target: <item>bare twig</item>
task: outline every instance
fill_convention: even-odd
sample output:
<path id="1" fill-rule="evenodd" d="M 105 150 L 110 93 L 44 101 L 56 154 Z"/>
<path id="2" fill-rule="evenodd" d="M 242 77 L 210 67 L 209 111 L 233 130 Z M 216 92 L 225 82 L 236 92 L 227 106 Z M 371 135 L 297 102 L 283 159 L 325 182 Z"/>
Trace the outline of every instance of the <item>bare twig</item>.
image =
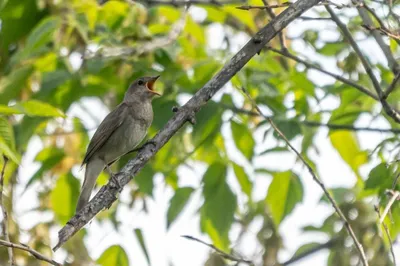
<path id="1" fill-rule="evenodd" d="M 56 266 L 61 266 L 63 265 L 59 263 L 49 258 L 48 258 L 42 254 L 26 245 L 13 243 L 8 241 L 2 240 L 0 238 L 0 245 L 5 246 L 11 249 L 16 248 L 14 249 L 18 249 L 29 252 L 29 253 L 37 259 L 43 261 L 44 261 Z"/>
<path id="2" fill-rule="evenodd" d="M 240 263 L 245 263 L 249 265 L 254 265 L 254 263 L 252 261 L 237 257 L 227 253 L 221 250 L 215 246 L 211 244 L 205 242 L 192 236 L 186 235 L 182 235 L 181 237 L 197 242 L 198 242 L 207 246 L 214 250 L 222 257 L 228 260 Z"/>
<path id="3" fill-rule="evenodd" d="M 364 266 L 368 266 L 368 261 L 365 254 L 362 244 L 358 240 L 350 224 L 345 216 L 342 212 L 335 200 L 326 188 L 322 180 L 319 179 L 314 172 L 311 166 L 299 152 L 292 146 L 290 142 L 282 132 L 278 128 L 270 117 L 263 115 L 262 111 L 254 100 L 250 95 L 244 87 L 242 90 L 246 95 L 251 102 L 254 107 L 260 115 L 264 117 L 271 125 L 278 134 L 305 165 L 311 175 L 316 183 L 320 186 L 324 193 L 327 197 L 343 222 L 346 228 L 354 242 L 356 247 L 360 254 L 361 259 L 364 265 Z"/>
<path id="4" fill-rule="evenodd" d="M 289 2 L 285 2 L 281 4 L 271 5 L 269 5 L 264 3 L 264 5 L 262 6 L 248 5 L 244 5 L 236 7 L 237 9 L 244 10 L 259 9 L 264 10 L 287 7 L 288 6 L 292 3 Z"/>
<path id="5" fill-rule="evenodd" d="M 392 241 L 389 230 L 387 226 L 384 222 L 382 222 L 383 228 L 384 226 L 385 233 L 388 239 L 390 245 L 390 249 L 393 260 L 393 262 L 394 266 L 396 266 L 396 258 L 394 253 Z M 381 215 L 380 213 L 379 206 L 374 205 L 376 213 L 377 212 L 379 220 L 380 218 L 381 220 Z"/>
<path id="6" fill-rule="evenodd" d="M 338 16 L 337 16 L 329 5 L 324 6 L 331 16 L 332 19 L 337 25 L 341 30 L 343 34 L 349 42 L 355 52 L 360 59 L 363 66 L 371 81 L 381 103 L 383 108 L 387 115 L 391 117 L 395 122 L 400 123 L 400 114 L 393 108 L 392 108 L 384 98 L 384 93 L 368 62 L 366 58 L 352 36 L 346 25 L 341 22 Z"/>
<path id="7" fill-rule="evenodd" d="M 367 95 L 376 100 L 380 100 L 379 99 L 374 93 L 370 91 L 366 88 L 353 81 L 349 80 L 338 74 L 335 74 L 323 69 L 322 68 L 318 66 L 308 62 L 292 54 L 288 51 L 284 51 L 278 50 L 272 47 L 267 47 L 267 49 L 296 61 L 304 65 L 308 68 L 316 70 L 334 78 L 357 89 Z"/>
<path id="8" fill-rule="evenodd" d="M 59 248 L 94 217 L 98 213 L 105 208 L 109 208 L 116 200 L 118 195 L 122 189 L 144 166 L 194 114 L 200 110 L 236 73 L 273 38 L 284 28 L 295 19 L 300 16 L 307 10 L 316 4 L 321 0 L 298 0 L 273 19 L 252 38 L 248 42 L 241 50 L 237 52 L 229 62 L 186 103 L 175 114 L 157 134 L 151 141 L 155 145 L 146 145 L 136 156 L 125 165 L 119 173 L 104 186 L 100 190 L 89 203 L 70 219 L 64 227 L 58 232 L 59 242 L 53 249 L 55 251 Z"/>
<path id="9" fill-rule="evenodd" d="M 290 120 L 305 126 L 310 127 L 326 127 L 332 130 L 337 130 L 360 131 L 377 132 L 381 133 L 400 133 L 400 129 L 386 129 L 366 127 L 358 127 L 351 125 L 328 123 L 305 120 Z M 217 104 L 222 108 L 230 110 L 234 112 L 248 115 L 253 116 L 261 116 L 256 112 L 250 111 L 233 106 L 221 103 Z M 287 121 L 287 118 L 277 118 L 273 116 L 267 116 L 276 121 Z"/>
<path id="10" fill-rule="evenodd" d="M 400 79 L 400 71 L 393 80 L 392 82 L 385 92 L 383 96 L 383 99 L 387 99 L 387 97 L 388 97 L 390 93 L 392 93 L 394 89 L 395 89 L 397 84 Z"/>
<path id="11" fill-rule="evenodd" d="M 86 59 L 97 57 L 107 58 L 112 57 L 141 56 L 140 55 L 146 54 L 159 48 L 165 47 L 173 42 L 178 38 L 184 27 L 186 19 L 187 9 L 184 10 L 181 17 L 172 27 L 167 36 L 160 37 L 145 43 L 137 47 L 104 47 L 100 48 L 97 52 L 92 53 L 88 50 L 83 57 Z"/>
<path id="12" fill-rule="evenodd" d="M 2 232 L 6 241 L 10 241 L 8 230 L 8 216 L 7 212 L 6 207 L 3 201 L 4 177 L 5 171 L 8 160 L 8 158 L 7 157 L 3 155 L 3 166 L 0 175 L 0 207 L 1 205 L 3 219 L 2 224 Z M 14 259 L 13 252 L 12 248 L 8 248 L 8 253 L 10 266 L 14 266 Z"/>
<path id="13" fill-rule="evenodd" d="M 139 2 L 148 4 L 149 5 L 167 5 L 177 7 L 181 6 L 194 5 L 199 5 L 216 6 L 220 6 L 232 4 L 236 4 L 245 2 L 245 0 L 221 0 L 223 1 L 211 0 L 208 1 L 204 0 L 187 0 L 189 1 L 181 0 L 174 0 L 170 1 L 156 0 L 140 0 Z"/>
<path id="14" fill-rule="evenodd" d="M 396 200 L 400 200 L 400 193 L 399 191 L 387 190 L 387 192 L 391 194 L 391 197 L 382 214 L 380 220 L 380 224 L 382 224 L 391 207 Z"/>
<path id="15" fill-rule="evenodd" d="M 273 9 L 277 8 L 281 8 L 289 5 L 293 3 L 291 2 L 287 1 L 289 2 L 284 2 L 280 4 L 262 6 L 256 5 L 244 5 L 236 7 L 238 9 L 244 10 L 249 11 L 247 10 L 257 9 L 264 10 L 273 8 Z M 338 9 L 347 8 L 349 8 L 363 6 L 363 4 L 362 3 L 356 4 L 338 4 L 333 1 L 326 0 L 319 3 L 318 6 L 329 6 L 327 5 L 333 6 Z"/>
<path id="16" fill-rule="evenodd" d="M 357 8 L 358 12 L 365 26 L 365 28 L 370 29 L 374 38 L 381 49 L 387 60 L 389 66 L 396 75 L 400 70 L 400 67 L 393 55 L 391 51 L 389 46 L 385 43 L 381 35 L 377 29 L 375 29 L 374 24 L 371 18 L 370 17 L 369 13 L 376 14 L 372 11 L 374 10 L 368 9 L 366 8 L 367 6 L 363 0 L 351 0 L 356 4 L 361 4 L 357 6 Z M 385 32 L 383 29 L 381 31 Z"/>
<path id="17" fill-rule="evenodd" d="M 333 247 L 337 242 L 339 238 L 337 237 L 335 238 L 333 238 L 325 243 L 319 245 L 303 252 L 293 257 L 287 261 L 282 263 L 281 265 L 283 266 L 287 266 L 302 259 L 319 251 L 323 249 L 329 249 Z"/>

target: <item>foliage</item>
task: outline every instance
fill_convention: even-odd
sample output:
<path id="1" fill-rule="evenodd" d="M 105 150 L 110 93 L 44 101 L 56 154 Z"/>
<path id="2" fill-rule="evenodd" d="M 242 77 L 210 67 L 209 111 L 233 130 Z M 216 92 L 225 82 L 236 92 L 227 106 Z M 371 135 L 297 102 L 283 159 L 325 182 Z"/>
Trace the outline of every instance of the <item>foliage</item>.
<path id="1" fill-rule="evenodd" d="M 270 21 L 264 10 L 238 10 L 235 4 L 221 6 L 202 6 L 205 18 L 198 18 L 193 11 L 184 20 L 185 24 L 177 39 L 148 53 L 136 54 L 135 49 L 157 41 L 167 35 L 182 16 L 183 8 L 145 5 L 128 1 L 108 1 L 100 6 L 95 0 L 77 1 L 7 0 L 0 3 L 0 153 L 10 159 L 5 172 L 5 185 L 8 191 L 33 191 L 39 203 L 29 208 L 31 212 L 51 213 L 53 219 L 45 223 L 37 223 L 28 233 L 30 246 L 49 254 L 50 232 L 67 222 L 74 213 L 80 187 L 79 168 L 93 129 L 87 122 L 93 120 L 97 126 L 100 121 L 96 110 L 88 104 L 89 100 L 98 99 L 104 109 L 110 110 L 120 102 L 129 83 L 136 78 L 144 75 L 161 74 L 156 86 L 163 96 L 154 101 L 155 118 L 147 136 L 152 137 L 173 115 L 171 109 L 203 86 L 237 50 L 234 42 L 241 42 Z M 303 184 L 310 176 L 297 170 L 300 163 L 286 161 L 290 169 L 282 169 L 267 162 L 267 156 L 280 156 L 288 151 L 264 119 L 235 109 L 251 111 L 251 105 L 237 88 L 245 87 L 261 108 L 270 114 L 287 139 L 301 145 L 300 151 L 320 175 L 319 162 L 314 155 L 320 152 L 315 139 L 326 123 L 355 127 L 361 124 L 373 127 L 377 119 L 394 131 L 400 127 L 382 111 L 379 103 L 351 86 L 335 80 L 317 80 L 311 69 L 266 49 L 251 60 L 229 83 L 222 96 L 209 102 L 196 116 L 197 124 L 188 125 L 177 134 L 158 152 L 156 156 L 126 188 L 131 201 L 121 201 L 95 218 L 102 222 L 110 221 L 117 232 L 121 227 L 116 214 L 123 209 L 133 210 L 142 204 L 146 212 L 146 200 L 153 197 L 156 184 L 173 192 L 166 213 L 166 229 L 171 228 L 191 201 L 197 191 L 201 192 L 201 201 L 196 202 L 200 221 L 198 226 L 211 240 L 215 246 L 227 252 L 241 239 L 233 237 L 236 227 L 246 230 L 255 220 L 262 221 L 262 227 L 257 229 L 257 245 L 263 249 L 263 266 L 278 262 L 278 252 L 285 247 L 279 229 L 303 202 L 306 192 Z M 390 265 L 388 241 L 382 238 L 382 228 L 376 224 L 377 216 L 368 199 L 372 197 L 380 201 L 382 211 L 387 202 L 386 189 L 400 189 L 393 181 L 400 172 L 395 162 L 400 152 L 398 135 L 390 133 L 384 134 L 384 139 L 374 150 L 364 150 L 360 144 L 362 134 L 328 127 L 327 138 L 338 155 L 354 174 L 354 186 L 331 188 L 331 192 L 350 221 L 356 234 L 371 256 L 371 265 Z M 297 46 L 304 47 L 324 60 L 335 60 L 337 73 L 373 91 L 371 83 L 361 66 L 358 58 L 340 34 L 328 39 L 323 29 L 307 24 L 305 29 L 286 41 L 290 53 L 306 56 Z M 317 232 L 336 241 L 329 254 L 327 265 L 354 265 L 354 256 L 358 256 L 356 248 L 348 243 L 348 234 L 344 227 L 337 228 L 340 219 L 333 213 L 318 225 L 304 226 L 304 233 Z M 98 257 L 91 257 L 82 232 L 64 247 L 70 265 L 80 265 L 84 262 L 95 261 L 100 265 L 135 265 L 123 245 L 111 245 Z M 19 185 L 19 165 L 29 154 L 33 142 L 42 146 L 34 158 L 37 168 Z M 204 174 L 194 173 L 201 180 L 197 186 L 182 185 L 182 180 L 189 177 L 180 174 L 180 169 L 196 162 L 204 167 Z M 368 58 L 375 72 L 379 73 L 380 86 L 387 88 L 395 76 L 387 64 Z M 360 18 L 341 11 L 353 35 L 371 40 L 371 36 L 361 25 Z M 150 266 L 153 247 L 146 245 L 146 232 L 137 227 L 128 234 L 134 234 Z M 389 227 L 392 240 L 400 235 L 400 207 L 398 203 L 392 209 Z M 208 29 L 221 25 L 223 35 L 218 48 L 212 48 Z M 272 181 L 261 197 L 255 193 L 257 178 L 266 178 Z M 12 222 L 11 240 L 18 242 L 22 229 L 18 216 Z M 22 252 L 16 252 L 23 265 L 31 265 L 35 259 Z M 394 91 L 388 98 L 389 103 L 398 108 L 399 91 Z M 222 259 L 211 254 L 207 265 L 223 265 Z M 400 53 L 398 42 L 388 38 L 392 54 Z M 128 154 L 112 167 L 119 170 L 131 158 Z M 7 202 L 11 211 L 18 195 L 12 192 Z M 319 244 L 311 241 L 298 249 L 300 253 Z M 317 7 L 312 15 L 326 17 L 323 7 Z M 0 249 L 0 264 L 6 264 L 6 249 Z M 104 184 L 109 176 L 102 172 L 97 185 Z M 268 45 L 279 48 L 280 43 L 277 38 Z M 162 184 L 154 182 L 156 175 L 164 177 Z M 367 174 L 361 170 L 368 164 L 372 170 Z M 250 5 L 262 5 L 262 1 L 250 0 Z M 78 108 L 84 116 L 70 115 Z M 328 204 L 327 197 L 322 197 L 319 204 Z M 308 122 L 318 123 L 321 127 L 311 127 Z M 125 49 L 133 49 L 130 53 L 124 54 Z M 91 117 L 84 122 L 82 116 Z"/>

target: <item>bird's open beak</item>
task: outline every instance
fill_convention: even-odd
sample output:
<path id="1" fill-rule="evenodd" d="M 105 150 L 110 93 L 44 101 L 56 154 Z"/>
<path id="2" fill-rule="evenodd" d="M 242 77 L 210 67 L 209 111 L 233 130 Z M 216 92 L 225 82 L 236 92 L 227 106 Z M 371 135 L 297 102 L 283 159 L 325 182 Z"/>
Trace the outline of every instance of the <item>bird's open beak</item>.
<path id="1" fill-rule="evenodd" d="M 160 76 L 158 75 L 159 76 L 152 77 L 146 82 L 146 86 L 149 91 L 159 96 L 161 96 L 161 94 L 155 91 L 154 90 L 154 85 L 156 81 Z"/>

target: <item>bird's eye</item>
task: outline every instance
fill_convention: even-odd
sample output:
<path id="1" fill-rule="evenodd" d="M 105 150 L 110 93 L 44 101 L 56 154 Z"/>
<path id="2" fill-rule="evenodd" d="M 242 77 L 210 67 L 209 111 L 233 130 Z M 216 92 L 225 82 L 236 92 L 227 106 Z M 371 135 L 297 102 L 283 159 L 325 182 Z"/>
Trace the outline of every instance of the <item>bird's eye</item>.
<path id="1" fill-rule="evenodd" d="M 139 80 L 138 83 L 138 85 L 143 85 L 145 83 L 141 80 Z"/>

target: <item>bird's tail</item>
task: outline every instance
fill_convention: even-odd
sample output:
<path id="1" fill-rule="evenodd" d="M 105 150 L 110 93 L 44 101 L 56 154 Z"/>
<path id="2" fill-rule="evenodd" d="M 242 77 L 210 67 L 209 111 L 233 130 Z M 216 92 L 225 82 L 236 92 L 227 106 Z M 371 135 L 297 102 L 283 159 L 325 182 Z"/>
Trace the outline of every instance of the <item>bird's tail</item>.
<path id="1" fill-rule="evenodd" d="M 85 176 L 83 184 L 81 189 L 81 193 L 79 197 L 76 209 L 76 212 L 80 211 L 89 201 L 91 193 L 93 189 L 96 182 L 97 178 L 103 169 L 104 167 L 104 163 L 102 160 L 98 159 L 93 159 L 95 160 L 92 160 L 86 164 Z"/>

